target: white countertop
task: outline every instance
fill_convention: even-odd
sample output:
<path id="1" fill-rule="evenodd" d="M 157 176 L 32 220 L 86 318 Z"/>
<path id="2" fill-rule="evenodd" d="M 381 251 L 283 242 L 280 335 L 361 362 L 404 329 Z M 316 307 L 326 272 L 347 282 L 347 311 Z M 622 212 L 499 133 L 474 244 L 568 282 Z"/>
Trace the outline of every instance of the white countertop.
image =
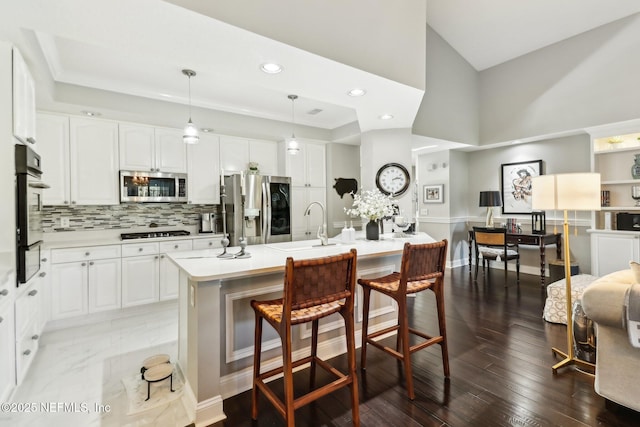
<path id="1" fill-rule="evenodd" d="M 401 253 L 405 242 L 418 243 L 428 243 L 436 241 L 426 233 L 418 233 L 409 237 L 395 238 L 390 234 L 383 235 L 380 241 L 367 241 L 361 237 L 350 243 L 342 243 L 336 238 L 328 240 L 335 245 L 320 247 L 318 239 L 261 245 L 255 245 L 247 246 L 246 250 L 252 257 L 244 259 L 223 259 L 218 257 L 222 248 L 170 253 L 166 255 L 186 273 L 192 281 L 205 281 L 252 276 L 283 271 L 287 256 L 296 259 L 306 259 L 334 255 L 347 252 L 352 248 L 358 250 L 358 259 Z M 234 254 L 240 251 L 239 246 L 226 249 L 228 253 Z"/>
<path id="2" fill-rule="evenodd" d="M 83 231 L 75 231 L 48 233 L 44 233 L 44 240 L 43 249 L 68 248 L 88 246 L 101 246 L 105 245 L 147 242 L 157 242 L 189 239 L 222 238 L 222 233 L 218 234 L 208 233 L 199 234 L 190 227 L 163 227 L 165 228 L 122 229 Z M 145 232 L 157 232 L 168 231 L 177 229 L 189 231 L 192 234 L 185 236 L 165 237 L 121 240 L 120 233 Z"/>

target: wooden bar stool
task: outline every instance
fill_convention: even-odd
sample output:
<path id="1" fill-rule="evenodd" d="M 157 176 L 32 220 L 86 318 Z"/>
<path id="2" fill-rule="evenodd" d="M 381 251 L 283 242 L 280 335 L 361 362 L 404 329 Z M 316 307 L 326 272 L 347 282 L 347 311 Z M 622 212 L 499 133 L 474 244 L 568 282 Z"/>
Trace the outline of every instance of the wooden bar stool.
<path id="1" fill-rule="evenodd" d="M 351 390 L 351 398 L 353 425 L 359 427 L 358 392 L 355 353 L 354 319 L 353 314 L 357 250 L 352 249 L 349 253 L 327 257 L 295 261 L 290 256 L 286 261 L 284 283 L 284 295 L 282 299 L 266 301 L 250 301 L 255 313 L 255 334 L 252 403 L 252 418 L 257 421 L 258 411 L 258 391 L 261 391 L 285 419 L 287 426 L 295 426 L 294 410 L 347 385 Z M 349 372 L 344 374 L 321 359 L 317 357 L 318 329 L 318 320 L 334 313 L 339 313 L 344 320 Z M 260 373 L 262 327 L 263 318 L 278 332 L 282 343 L 283 367 Z M 311 355 L 296 361 L 292 361 L 292 326 L 312 321 Z M 294 394 L 293 379 L 293 369 L 310 362 L 310 392 L 296 398 Z M 338 378 L 319 388 L 314 387 L 316 364 Z M 284 403 L 268 385 L 265 380 L 279 374 L 283 374 L 284 388 Z"/>
<path id="2" fill-rule="evenodd" d="M 444 272 L 448 243 L 446 239 L 440 242 L 414 245 L 405 242 L 401 264 L 401 271 L 383 277 L 370 279 L 359 279 L 358 283 L 363 287 L 363 320 L 361 358 L 361 369 L 366 369 L 366 345 L 370 344 L 384 351 L 403 362 L 406 379 L 406 386 L 410 400 L 415 399 L 410 354 L 434 344 L 440 344 L 442 353 L 443 367 L 445 377 L 449 377 L 449 367 L 444 305 Z M 407 295 L 425 290 L 431 289 L 435 293 L 440 336 L 433 337 L 409 327 L 407 311 Z M 396 325 L 368 335 L 368 328 L 370 296 L 372 289 L 394 299 L 398 305 L 398 321 Z M 395 349 L 383 345 L 374 339 L 392 331 L 397 331 L 397 340 Z M 412 346 L 410 344 L 410 333 L 425 339 Z"/>

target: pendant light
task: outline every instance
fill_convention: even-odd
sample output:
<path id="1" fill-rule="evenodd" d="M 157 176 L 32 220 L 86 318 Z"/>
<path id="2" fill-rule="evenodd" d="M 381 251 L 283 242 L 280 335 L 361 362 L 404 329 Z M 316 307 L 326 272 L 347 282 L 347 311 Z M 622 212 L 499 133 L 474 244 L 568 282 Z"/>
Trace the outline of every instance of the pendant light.
<path id="1" fill-rule="evenodd" d="M 292 155 L 297 155 L 300 150 L 298 141 L 296 139 L 294 131 L 295 127 L 294 103 L 294 101 L 299 97 L 296 95 L 288 95 L 288 97 L 292 102 L 292 134 L 291 138 L 287 142 L 287 152 Z"/>
<path id="2" fill-rule="evenodd" d="M 183 135 L 183 142 L 186 144 L 197 144 L 199 141 L 198 129 L 193 123 L 191 117 L 191 94 L 190 81 L 191 77 L 195 76 L 196 72 L 192 70 L 187 69 L 183 69 L 182 73 L 188 77 L 189 81 L 189 118 L 188 122 L 184 128 Z"/>

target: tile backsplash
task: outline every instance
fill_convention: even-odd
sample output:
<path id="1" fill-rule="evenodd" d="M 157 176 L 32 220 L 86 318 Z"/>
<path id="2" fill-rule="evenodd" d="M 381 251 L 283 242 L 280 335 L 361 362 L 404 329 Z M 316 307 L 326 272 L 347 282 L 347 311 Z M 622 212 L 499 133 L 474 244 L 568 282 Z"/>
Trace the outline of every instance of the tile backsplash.
<path id="1" fill-rule="evenodd" d="M 128 204 L 97 206 L 43 206 L 42 224 L 44 233 L 71 230 L 80 231 L 136 228 L 147 227 L 154 222 L 158 227 L 179 226 L 196 226 L 199 222 L 199 214 L 203 212 L 214 212 L 219 213 L 221 207 L 217 205 L 196 205 L 180 203 L 155 203 L 151 204 Z M 69 227 L 62 227 L 60 222 L 63 218 L 69 221 Z"/>

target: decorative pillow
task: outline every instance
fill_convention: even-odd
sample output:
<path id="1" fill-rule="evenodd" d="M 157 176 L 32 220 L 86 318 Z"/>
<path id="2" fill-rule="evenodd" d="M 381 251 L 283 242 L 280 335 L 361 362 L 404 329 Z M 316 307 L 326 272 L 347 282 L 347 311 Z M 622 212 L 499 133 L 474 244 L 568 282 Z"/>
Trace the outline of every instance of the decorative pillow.
<path id="1" fill-rule="evenodd" d="M 634 261 L 629 261 L 629 265 L 634 275 L 635 282 L 633 283 L 640 283 L 640 263 L 638 263 Z"/>

